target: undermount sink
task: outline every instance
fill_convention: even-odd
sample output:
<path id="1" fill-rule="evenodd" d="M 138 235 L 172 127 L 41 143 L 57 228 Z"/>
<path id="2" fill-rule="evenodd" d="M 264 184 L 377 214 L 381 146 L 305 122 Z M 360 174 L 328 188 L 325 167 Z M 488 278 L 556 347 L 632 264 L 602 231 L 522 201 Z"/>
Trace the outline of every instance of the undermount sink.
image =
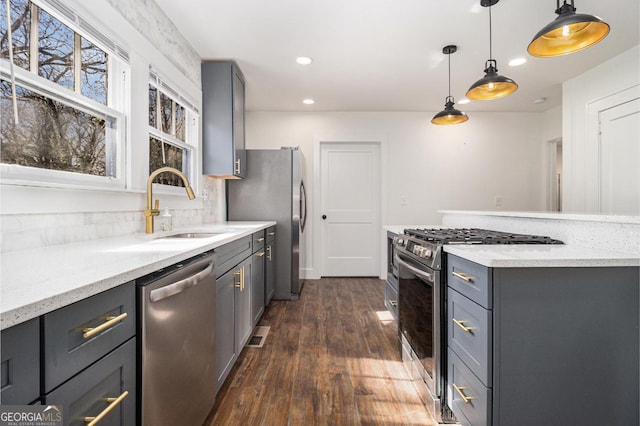
<path id="1" fill-rule="evenodd" d="M 189 232 L 185 233 L 182 233 L 171 235 L 155 238 L 158 239 L 185 239 L 204 238 L 208 238 L 223 234 L 224 232 Z"/>

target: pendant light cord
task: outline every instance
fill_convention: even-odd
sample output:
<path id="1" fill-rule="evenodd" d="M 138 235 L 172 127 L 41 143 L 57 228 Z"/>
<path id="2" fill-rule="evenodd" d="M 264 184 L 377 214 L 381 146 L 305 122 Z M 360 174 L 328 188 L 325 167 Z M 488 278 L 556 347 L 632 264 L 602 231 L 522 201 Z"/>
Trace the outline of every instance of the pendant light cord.
<path id="1" fill-rule="evenodd" d="M 450 64 L 451 60 L 451 53 L 449 53 L 448 56 L 448 93 L 450 98 L 451 96 L 451 78 L 450 74 L 451 74 L 450 70 L 451 68 Z"/>
<path id="2" fill-rule="evenodd" d="M 490 38 L 489 36 L 490 44 L 490 59 L 493 59 L 492 50 L 492 22 L 491 9 L 491 5 L 489 5 L 489 20 Z"/>

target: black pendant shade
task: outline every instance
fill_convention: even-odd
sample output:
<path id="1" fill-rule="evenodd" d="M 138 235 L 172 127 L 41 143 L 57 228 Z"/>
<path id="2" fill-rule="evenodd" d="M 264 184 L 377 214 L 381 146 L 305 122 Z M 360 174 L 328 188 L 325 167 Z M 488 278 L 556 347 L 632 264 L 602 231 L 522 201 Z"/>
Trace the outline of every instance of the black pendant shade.
<path id="1" fill-rule="evenodd" d="M 457 46 L 453 45 L 448 45 L 443 48 L 443 53 L 449 56 L 449 71 L 448 75 L 449 91 L 445 101 L 445 108 L 434 116 L 430 122 L 437 125 L 446 125 L 457 124 L 465 122 L 468 120 L 468 116 L 464 113 L 454 108 L 454 99 L 451 95 L 451 62 L 450 55 L 457 51 Z"/>
<path id="2" fill-rule="evenodd" d="M 455 108 L 454 107 L 454 101 L 453 97 L 449 96 L 446 99 L 445 108 L 434 116 L 431 121 L 431 123 L 439 125 L 444 125 L 457 124 L 465 122 L 470 118 L 465 113 Z"/>
<path id="3" fill-rule="evenodd" d="M 492 33 L 491 6 L 497 4 L 499 0 L 482 0 L 480 4 L 484 7 L 489 7 L 489 29 L 490 59 L 486 61 L 484 70 L 485 76 L 474 83 L 469 89 L 466 94 L 469 99 L 478 100 L 491 100 L 501 98 L 510 94 L 517 90 L 518 86 L 515 81 L 507 77 L 498 74 L 497 61 L 492 58 Z"/>
<path id="4" fill-rule="evenodd" d="M 606 37 L 610 30 L 609 25 L 596 16 L 585 14 L 577 14 L 572 0 L 570 5 L 564 0 L 562 6 L 559 5 L 559 0 L 557 0 L 557 8 L 555 12 L 559 15 L 555 20 L 548 24 L 539 31 L 529 45 L 527 50 L 532 56 L 541 57 L 554 57 L 573 53 L 587 48 L 597 43 Z"/>
<path id="5" fill-rule="evenodd" d="M 468 98 L 476 100 L 486 100 L 497 99 L 508 95 L 518 89 L 518 86 L 512 79 L 498 74 L 497 64 L 495 60 L 490 59 L 485 64 L 485 76 L 473 84 L 469 89 L 466 94 Z"/>

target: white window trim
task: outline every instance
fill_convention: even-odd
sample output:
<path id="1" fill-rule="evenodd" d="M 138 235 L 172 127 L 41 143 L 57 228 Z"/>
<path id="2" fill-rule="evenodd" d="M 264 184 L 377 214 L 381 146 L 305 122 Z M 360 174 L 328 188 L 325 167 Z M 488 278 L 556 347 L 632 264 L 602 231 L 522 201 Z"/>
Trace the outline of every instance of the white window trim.
<path id="1" fill-rule="evenodd" d="M 126 166 L 125 162 L 126 144 L 126 124 L 125 115 L 118 111 L 19 67 L 14 67 L 15 84 L 70 106 L 74 108 L 95 116 L 114 120 L 116 125 L 115 129 L 106 128 L 106 138 L 111 138 L 115 140 L 116 153 L 114 157 L 106 161 L 114 161 L 115 177 L 96 176 L 65 171 L 43 169 L 12 164 L 0 163 L 0 175 L 3 179 L 3 183 L 17 185 L 50 186 L 54 184 L 76 185 L 80 187 L 100 187 L 125 188 L 126 178 Z M 10 64 L 6 59 L 0 59 L 0 74 L 6 81 L 11 81 Z M 126 78 L 125 72 L 122 68 L 118 74 Z"/>
<path id="2" fill-rule="evenodd" d="M 148 138 L 153 137 L 165 141 L 182 149 L 189 151 L 188 160 L 188 177 L 190 185 L 196 193 L 199 193 L 200 179 L 197 178 L 198 174 L 197 162 L 199 158 L 199 122 L 200 118 L 198 110 L 180 90 L 175 88 L 176 86 L 166 82 L 153 67 L 150 67 L 149 76 L 149 85 L 155 87 L 159 97 L 161 92 L 182 106 L 185 111 L 185 140 L 184 142 L 148 124 Z M 184 194 L 184 188 L 154 183 L 153 188 L 154 193 L 170 195 L 177 195 Z"/>

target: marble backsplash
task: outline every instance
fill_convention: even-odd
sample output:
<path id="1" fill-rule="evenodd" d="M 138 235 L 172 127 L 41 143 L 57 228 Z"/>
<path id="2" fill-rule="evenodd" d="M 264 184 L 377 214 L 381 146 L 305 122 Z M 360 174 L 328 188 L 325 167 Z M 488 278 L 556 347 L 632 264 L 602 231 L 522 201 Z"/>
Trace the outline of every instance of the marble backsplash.
<path id="1" fill-rule="evenodd" d="M 0 252 L 5 252 L 43 247 L 97 239 L 108 238 L 145 232 L 145 221 L 143 211 L 139 210 L 127 211 L 25 214 L 8 214 L 0 215 Z M 224 197 L 223 186 L 219 180 L 205 178 L 203 183 L 208 195 L 204 208 L 194 209 L 171 209 L 173 228 L 177 229 L 185 227 L 217 222 L 225 220 L 223 203 Z M 156 230 L 160 225 L 160 219 L 155 218 Z"/>

